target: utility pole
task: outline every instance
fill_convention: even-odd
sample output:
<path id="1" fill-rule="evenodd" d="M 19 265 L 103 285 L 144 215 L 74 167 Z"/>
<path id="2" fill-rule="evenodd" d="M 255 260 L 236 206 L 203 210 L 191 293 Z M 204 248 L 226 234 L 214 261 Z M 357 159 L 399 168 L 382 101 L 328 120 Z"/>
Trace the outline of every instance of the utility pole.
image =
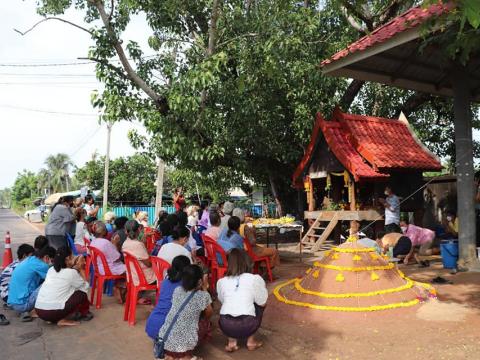
<path id="1" fill-rule="evenodd" d="M 110 145 L 111 131 L 113 123 L 109 122 L 107 122 L 107 145 L 105 162 L 104 175 L 103 196 L 103 211 L 104 215 L 107 210 L 108 204 L 108 196 L 109 174 L 109 165 L 110 149 Z"/>
<path id="2" fill-rule="evenodd" d="M 155 217 L 159 215 L 158 214 L 162 206 L 163 187 L 164 171 L 165 165 L 162 159 L 158 158 L 158 166 L 156 184 L 156 189 L 155 210 Z"/>

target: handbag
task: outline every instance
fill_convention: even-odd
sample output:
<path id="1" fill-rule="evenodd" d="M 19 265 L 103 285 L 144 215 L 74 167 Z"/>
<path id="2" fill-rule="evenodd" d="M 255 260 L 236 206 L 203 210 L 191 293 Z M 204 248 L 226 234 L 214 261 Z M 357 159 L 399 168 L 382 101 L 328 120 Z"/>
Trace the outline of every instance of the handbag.
<path id="1" fill-rule="evenodd" d="M 171 331 L 179 316 L 186 306 L 190 300 L 191 300 L 195 293 L 195 291 L 191 291 L 193 292 L 186 298 L 173 318 L 163 337 L 157 336 L 154 341 L 154 346 L 153 350 L 155 359 L 163 359 L 165 356 L 165 352 L 164 347 L 165 343 L 169 336 Z"/>

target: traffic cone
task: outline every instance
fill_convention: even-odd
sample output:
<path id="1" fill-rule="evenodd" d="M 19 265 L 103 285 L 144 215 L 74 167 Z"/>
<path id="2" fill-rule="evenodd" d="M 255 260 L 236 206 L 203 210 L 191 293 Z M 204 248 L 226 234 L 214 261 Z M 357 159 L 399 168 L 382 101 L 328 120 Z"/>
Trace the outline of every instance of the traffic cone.
<path id="1" fill-rule="evenodd" d="M 8 231 L 6 232 L 5 241 L 5 248 L 2 265 L 2 270 L 13 262 L 13 258 L 12 254 L 11 245 L 10 232 Z"/>

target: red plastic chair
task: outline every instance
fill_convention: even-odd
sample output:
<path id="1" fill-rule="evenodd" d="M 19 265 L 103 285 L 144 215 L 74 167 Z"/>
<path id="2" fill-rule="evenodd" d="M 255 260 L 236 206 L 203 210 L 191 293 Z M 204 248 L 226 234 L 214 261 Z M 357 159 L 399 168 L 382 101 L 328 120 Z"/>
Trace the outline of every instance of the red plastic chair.
<path id="1" fill-rule="evenodd" d="M 85 274 L 87 279 L 89 279 L 90 274 L 91 262 L 91 258 L 92 258 L 89 252 L 91 251 L 89 249 L 91 241 L 86 237 L 84 237 L 84 242 L 87 249 L 87 253 L 85 256 L 86 263 L 85 270 Z"/>
<path id="2" fill-rule="evenodd" d="M 161 235 L 159 231 L 155 229 L 148 227 L 146 227 L 144 231 L 145 237 L 145 243 L 147 250 L 148 253 L 151 254 L 155 246 L 157 240 L 161 239 Z"/>
<path id="3" fill-rule="evenodd" d="M 214 292 L 216 288 L 216 282 L 224 276 L 227 270 L 228 264 L 227 257 L 225 252 L 221 246 L 214 240 L 207 236 L 202 236 L 205 248 L 210 264 L 210 287 Z M 222 260 L 222 264 L 218 263 L 217 255 L 221 255 L 220 256 Z"/>
<path id="4" fill-rule="evenodd" d="M 92 284 L 91 289 L 91 297 L 90 302 L 93 306 L 93 302 L 95 295 L 95 290 L 97 293 L 96 306 L 97 310 L 101 308 L 102 297 L 104 285 L 105 281 L 110 280 L 116 280 L 125 279 L 125 275 L 113 275 L 109 267 L 104 254 L 98 249 L 92 246 L 89 246 L 90 256 L 92 257 L 91 262 L 94 268 L 94 272 Z M 104 271 L 104 275 L 101 275 L 99 270 L 98 263 L 99 259 L 102 263 Z"/>
<path id="5" fill-rule="evenodd" d="M 128 321 L 131 326 L 135 325 L 136 312 L 136 308 L 138 297 L 139 292 L 142 291 L 157 290 L 157 284 L 148 284 L 143 271 L 138 260 L 133 256 L 127 252 L 124 252 L 124 258 L 127 271 L 127 291 L 125 307 L 124 312 L 124 321 Z M 137 275 L 138 279 L 138 284 L 134 284 L 132 275 L 134 271 Z"/>
<path id="6" fill-rule="evenodd" d="M 270 258 L 267 256 L 258 256 L 254 253 L 253 248 L 248 239 L 244 238 L 244 246 L 248 254 L 254 263 L 253 273 L 258 274 L 259 274 L 259 266 L 261 263 L 265 263 L 268 275 L 269 282 L 273 282 L 273 278 L 271 268 L 270 262 Z"/>
<path id="7" fill-rule="evenodd" d="M 154 272 L 157 279 L 157 284 L 156 303 L 158 302 L 159 294 L 160 296 L 161 287 L 163 280 L 164 280 L 166 271 L 171 267 L 170 263 L 156 256 L 151 256 L 150 259 L 152 263 L 152 268 Z"/>

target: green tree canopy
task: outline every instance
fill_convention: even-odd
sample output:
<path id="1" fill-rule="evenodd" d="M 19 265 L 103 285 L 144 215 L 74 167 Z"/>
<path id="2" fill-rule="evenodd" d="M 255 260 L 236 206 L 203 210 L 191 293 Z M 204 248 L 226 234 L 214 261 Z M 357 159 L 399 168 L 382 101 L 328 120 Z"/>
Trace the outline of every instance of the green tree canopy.
<path id="1" fill-rule="evenodd" d="M 37 190 L 37 179 L 35 174 L 31 171 L 23 170 L 22 172 L 18 173 L 13 186 L 11 195 L 14 202 L 19 203 L 25 199 L 32 199 L 38 195 Z"/>
<path id="2" fill-rule="evenodd" d="M 148 130 L 148 136 L 131 135 L 131 142 L 186 174 L 201 174 L 202 178 L 221 179 L 226 175 L 233 179 L 250 179 L 257 183 L 270 186 L 278 205 L 283 200 L 296 198 L 291 190 L 290 178 L 293 170 L 303 154 L 317 111 L 322 111 L 327 116 L 337 103 L 343 108 L 376 115 L 391 116 L 404 111 L 420 135 L 440 155 L 452 155 L 452 142 L 445 141 L 444 122 L 451 122 L 451 114 L 442 110 L 449 107 L 443 100 L 426 95 L 343 79 L 335 79 L 323 76 L 318 67 L 321 61 L 358 38 L 390 20 L 418 2 L 414 0 L 341 0 L 312 1 L 276 0 L 247 1 L 233 0 L 122 0 L 110 2 L 99 0 L 38 0 L 40 15 L 60 15 L 71 7 L 84 13 L 86 25 L 80 25 L 91 35 L 93 43 L 87 57 L 96 63 L 96 76 L 105 86 L 91 97 L 93 105 L 101 110 L 105 121 L 140 120 Z M 149 48 L 144 50 L 135 42 L 124 39 L 124 32 L 133 16 L 139 14 L 145 18 L 149 28 L 145 35 Z"/>
<path id="3" fill-rule="evenodd" d="M 135 203 L 148 203 L 155 195 L 156 164 L 151 158 L 143 154 L 136 154 L 129 157 L 121 157 L 110 161 L 109 168 L 110 175 L 109 192 L 109 200 L 113 202 Z M 105 157 L 95 158 L 88 162 L 83 167 L 76 169 L 75 176 L 79 184 L 88 186 L 92 189 L 97 190 L 103 188 Z"/>

